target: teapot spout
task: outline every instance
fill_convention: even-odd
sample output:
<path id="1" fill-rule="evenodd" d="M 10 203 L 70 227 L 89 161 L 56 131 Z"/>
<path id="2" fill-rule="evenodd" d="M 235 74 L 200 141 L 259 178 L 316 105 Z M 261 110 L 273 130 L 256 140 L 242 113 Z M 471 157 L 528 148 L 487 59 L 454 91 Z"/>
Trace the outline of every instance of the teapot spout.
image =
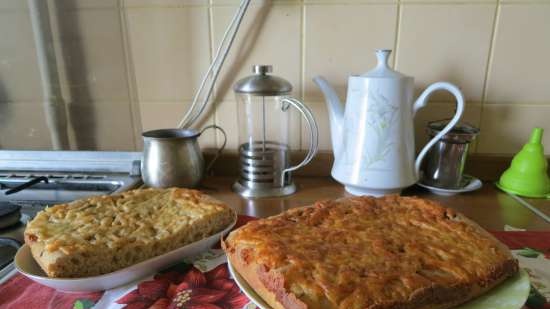
<path id="1" fill-rule="evenodd" d="M 316 76 L 313 80 L 321 90 L 325 98 L 326 103 L 329 114 L 330 127 L 331 131 L 331 137 L 333 149 L 334 156 L 337 161 L 340 154 L 343 147 L 342 143 L 343 137 L 343 130 L 344 108 L 336 92 L 326 79 L 321 76 Z"/>

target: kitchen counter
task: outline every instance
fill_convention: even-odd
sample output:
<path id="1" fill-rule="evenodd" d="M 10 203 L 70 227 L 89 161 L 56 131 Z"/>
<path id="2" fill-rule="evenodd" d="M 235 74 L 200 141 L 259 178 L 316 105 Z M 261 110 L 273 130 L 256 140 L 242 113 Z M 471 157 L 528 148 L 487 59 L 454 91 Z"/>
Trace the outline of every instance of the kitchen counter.
<path id="1" fill-rule="evenodd" d="M 404 195 L 415 195 L 437 201 L 464 214 L 475 221 L 487 230 L 495 231 L 504 230 L 505 225 L 520 229 L 531 230 L 550 230 L 550 224 L 523 206 L 505 193 L 501 192 L 491 183 L 484 183 L 483 188 L 477 191 L 448 197 L 438 196 L 418 187 L 412 187 L 403 192 Z M 235 179 L 234 177 L 210 177 L 205 180 L 203 190 L 209 194 L 225 202 L 235 209 L 240 214 L 261 217 L 271 216 L 290 208 L 311 204 L 318 200 L 333 199 L 349 195 L 340 184 L 328 177 L 296 177 L 295 181 L 299 190 L 294 194 L 286 197 L 278 198 L 246 199 L 231 191 L 231 186 Z M 547 214 L 550 214 L 550 200 L 528 200 L 537 208 Z"/>

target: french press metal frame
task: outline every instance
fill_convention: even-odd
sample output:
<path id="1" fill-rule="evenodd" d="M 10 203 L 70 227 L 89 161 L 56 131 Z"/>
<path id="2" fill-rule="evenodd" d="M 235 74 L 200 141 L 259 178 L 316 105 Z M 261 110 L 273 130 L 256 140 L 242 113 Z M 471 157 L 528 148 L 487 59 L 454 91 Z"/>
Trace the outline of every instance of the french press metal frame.
<path id="1" fill-rule="evenodd" d="M 256 147 L 246 144 L 241 145 L 239 150 L 241 169 L 241 176 L 233 186 L 234 191 L 245 197 L 261 197 L 290 195 L 296 191 L 296 187 L 290 178 L 290 173 L 304 166 L 310 162 L 318 151 L 318 126 L 310 109 L 296 98 L 288 97 L 293 87 L 285 80 L 276 76 L 266 74 L 272 71 L 271 65 L 256 65 L 252 67 L 255 75 L 242 79 L 235 84 L 234 89 L 236 93 L 265 97 L 272 96 L 286 96 L 280 100 L 282 112 L 288 110 L 291 106 L 297 109 L 306 121 L 309 131 L 309 149 L 304 159 L 297 165 L 283 168 L 278 179 L 274 178 L 273 163 L 277 158 L 270 157 L 265 148 L 266 141 L 273 147 L 288 147 L 267 141 L 265 131 L 263 135 L 263 141 L 254 144 L 263 144 L 263 151 L 256 151 Z M 266 118 L 264 109 L 263 122 L 263 129 L 265 130 Z M 279 161 L 286 162 L 287 158 L 278 158 Z M 245 145 L 249 145 L 249 149 L 244 149 Z M 272 182 L 265 182 L 272 179 Z"/>

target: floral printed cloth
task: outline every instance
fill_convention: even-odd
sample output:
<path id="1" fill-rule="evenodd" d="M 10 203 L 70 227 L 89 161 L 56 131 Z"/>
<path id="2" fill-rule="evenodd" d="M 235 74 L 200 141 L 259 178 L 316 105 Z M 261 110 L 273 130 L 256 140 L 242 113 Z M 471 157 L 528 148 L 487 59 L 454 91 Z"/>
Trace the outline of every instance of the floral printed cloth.
<path id="1" fill-rule="evenodd" d="M 119 308 L 184 309 L 230 309 L 257 308 L 253 305 L 249 305 L 249 300 L 230 277 L 227 265 L 224 261 L 225 254 L 220 249 L 209 251 L 196 258 L 192 263 L 184 262 L 169 269 L 155 275 L 150 279 L 141 282 L 133 289 L 120 297 L 118 291 L 112 291 L 106 292 L 103 298 L 97 303 L 96 308 Z M 117 297 L 114 303 L 110 301 Z"/>
<path id="2" fill-rule="evenodd" d="M 179 308 L 194 309 L 252 309 L 256 308 L 239 289 L 230 276 L 223 251 L 219 249 L 212 249 L 195 257 L 184 260 L 179 264 L 151 276 L 105 292 L 89 293 L 63 293 L 36 283 L 20 274 L 15 275 L 0 285 L 0 308 L 28 309 L 45 308 L 85 309 L 89 308 L 108 309 L 175 309 Z M 550 305 L 544 301 L 550 297 L 550 232 L 494 232 L 497 238 L 512 249 L 521 249 L 513 252 L 520 262 L 520 266 L 529 273 L 534 288 L 530 297 L 532 309 L 550 309 Z M 240 226 L 254 218 L 240 215 L 236 227 Z"/>

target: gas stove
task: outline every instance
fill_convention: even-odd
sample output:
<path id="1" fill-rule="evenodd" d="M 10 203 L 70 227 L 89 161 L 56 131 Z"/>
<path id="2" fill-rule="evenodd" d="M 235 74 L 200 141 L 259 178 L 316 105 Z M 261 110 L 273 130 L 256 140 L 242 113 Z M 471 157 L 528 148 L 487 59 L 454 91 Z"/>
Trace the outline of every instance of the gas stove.
<path id="1" fill-rule="evenodd" d="M 16 172 L 18 173 L 0 174 L 0 206 L 7 203 L 21 206 L 21 212 L 32 217 L 39 211 L 48 206 L 68 202 L 77 199 L 95 195 L 109 194 L 126 190 L 136 184 L 136 179 L 128 175 L 116 174 L 94 173 L 44 173 L 36 172 L 28 173 Z M 8 195 L 4 194 L 9 190 L 28 182 L 37 177 L 46 177 L 49 183 L 37 183 L 28 188 L 13 194 Z"/>
<path id="2" fill-rule="evenodd" d="M 14 247 L 17 243 L 23 243 L 23 233 L 26 222 L 34 217 L 37 212 L 48 206 L 63 203 L 90 196 L 110 194 L 125 191 L 141 185 L 140 165 L 142 152 L 63 151 L 0 151 L 0 214 L 10 212 L 7 210 L 18 210 L 9 216 L 0 216 L 0 263 L 0 283 L 3 274 L 7 273 L 5 266 L 11 262 L 16 251 Z M 3 225 L 1 219 L 8 219 Z M 10 221 L 15 214 L 15 220 Z"/>

